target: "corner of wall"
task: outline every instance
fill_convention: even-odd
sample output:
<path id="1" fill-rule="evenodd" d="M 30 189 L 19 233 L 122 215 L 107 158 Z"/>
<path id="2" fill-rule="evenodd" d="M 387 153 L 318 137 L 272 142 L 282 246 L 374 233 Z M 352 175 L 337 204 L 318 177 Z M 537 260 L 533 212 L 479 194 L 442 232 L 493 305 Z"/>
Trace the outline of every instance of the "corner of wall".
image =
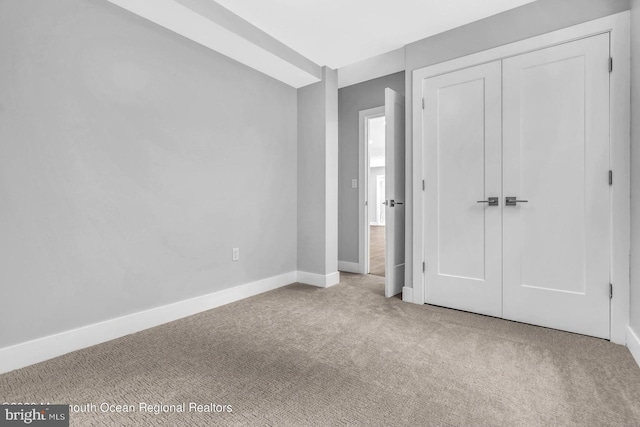
<path id="1" fill-rule="evenodd" d="M 337 193 L 338 173 L 338 105 L 337 72 L 326 66 L 322 68 L 323 81 L 298 90 L 298 201 L 297 205 L 298 231 L 298 270 L 311 274 L 323 276 L 337 272 L 337 240 L 338 236 L 337 225 L 338 197 Z"/>
<path id="2" fill-rule="evenodd" d="M 326 166 L 325 205 L 326 209 L 325 216 L 325 274 L 335 274 L 338 270 L 338 160 L 338 72 L 325 66 L 323 70 L 326 83 L 325 94 L 326 158 L 325 162 Z"/>

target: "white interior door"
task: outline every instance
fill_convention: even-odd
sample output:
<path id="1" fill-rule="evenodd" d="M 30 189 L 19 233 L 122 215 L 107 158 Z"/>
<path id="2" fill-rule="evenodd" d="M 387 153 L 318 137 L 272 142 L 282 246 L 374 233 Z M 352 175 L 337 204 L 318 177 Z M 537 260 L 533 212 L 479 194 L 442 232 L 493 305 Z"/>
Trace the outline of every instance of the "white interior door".
<path id="1" fill-rule="evenodd" d="M 609 260 L 610 246 L 609 217 L 610 201 L 608 176 L 609 166 L 609 34 L 604 34 L 503 60 L 504 196 L 526 201 L 503 207 L 504 263 L 504 317 L 510 319 L 609 339 Z"/>
<path id="2" fill-rule="evenodd" d="M 385 135 L 385 195 L 387 200 L 385 204 L 385 294 L 387 298 L 402 292 L 404 283 L 405 251 L 405 207 L 404 203 L 405 197 L 405 97 L 386 87 L 385 92 L 385 118 L 386 122 Z"/>
<path id="3" fill-rule="evenodd" d="M 424 80 L 423 89 L 424 104 L 423 125 L 425 188 L 424 209 L 426 269 L 425 301 L 430 304 L 440 305 L 495 316 L 502 316 L 501 189 L 501 62 L 497 61 Z M 498 205 L 487 203 L 489 198 L 497 198 Z"/>

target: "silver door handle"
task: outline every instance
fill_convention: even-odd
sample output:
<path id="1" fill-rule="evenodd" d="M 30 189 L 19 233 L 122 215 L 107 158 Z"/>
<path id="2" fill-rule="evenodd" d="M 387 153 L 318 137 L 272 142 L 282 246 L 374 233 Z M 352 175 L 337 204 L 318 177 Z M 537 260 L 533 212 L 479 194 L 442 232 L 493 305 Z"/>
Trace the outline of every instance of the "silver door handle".
<path id="1" fill-rule="evenodd" d="M 397 204 L 398 205 L 402 205 L 405 203 L 401 202 L 397 202 L 393 200 L 388 200 L 382 203 L 382 204 L 389 207 L 393 207 Z"/>
<path id="2" fill-rule="evenodd" d="M 499 198 L 497 197 L 489 197 L 488 200 L 485 200 L 477 201 L 477 203 L 487 203 L 489 207 L 490 206 L 499 206 Z"/>
<path id="3" fill-rule="evenodd" d="M 517 198 L 515 197 L 505 197 L 505 205 L 508 206 L 516 206 L 518 202 L 519 203 L 528 203 L 528 200 L 517 200 Z"/>

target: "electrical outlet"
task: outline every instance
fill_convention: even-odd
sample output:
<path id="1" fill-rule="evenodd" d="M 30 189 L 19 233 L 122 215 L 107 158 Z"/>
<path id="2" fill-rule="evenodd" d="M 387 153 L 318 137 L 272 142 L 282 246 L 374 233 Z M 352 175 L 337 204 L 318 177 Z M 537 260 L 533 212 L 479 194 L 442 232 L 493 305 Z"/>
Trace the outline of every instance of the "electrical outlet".
<path id="1" fill-rule="evenodd" d="M 238 261 L 240 258 L 239 248 L 233 248 L 232 253 L 232 261 Z"/>
<path id="2" fill-rule="evenodd" d="M 356 179 L 352 179 L 352 188 L 357 188 L 358 184 L 358 180 Z"/>

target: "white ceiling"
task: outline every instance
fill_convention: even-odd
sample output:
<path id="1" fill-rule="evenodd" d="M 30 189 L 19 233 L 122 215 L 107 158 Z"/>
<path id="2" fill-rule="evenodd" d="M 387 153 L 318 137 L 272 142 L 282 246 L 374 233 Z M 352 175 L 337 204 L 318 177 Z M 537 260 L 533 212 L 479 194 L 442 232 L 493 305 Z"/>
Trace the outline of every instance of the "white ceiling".
<path id="1" fill-rule="evenodd" d="M 278 40 L 319 65 L 326 65 L 335 69 L 393 50 L 420 39 L 529 3 L 535 0 L 215 0 L 220 4 Z"/>
<path id="2" fill-rule="evenodd" d="M 323 65 L 338 70 L 339 87 L 364 81 L 404 69 L 404 46 L 418 40 L 535 1 L 531 0 L 107 0 L 114 4 L 296 88 L 302 87 L 321 80 Z"/>

